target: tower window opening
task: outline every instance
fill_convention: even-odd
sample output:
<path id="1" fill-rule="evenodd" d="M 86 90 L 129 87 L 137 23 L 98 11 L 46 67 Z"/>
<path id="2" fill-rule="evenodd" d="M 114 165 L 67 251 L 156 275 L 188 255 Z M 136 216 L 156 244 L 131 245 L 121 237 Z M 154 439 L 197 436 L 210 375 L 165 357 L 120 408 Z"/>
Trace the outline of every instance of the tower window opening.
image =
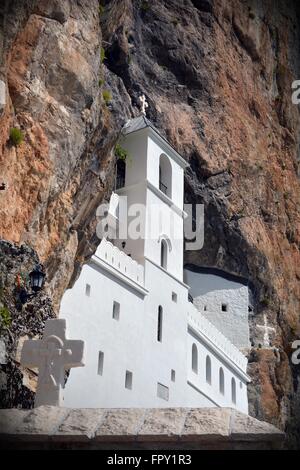
<path id="1" fill-rule="evenodd" d="M 170 198 L 172 197 L 172 167 L 169 159 L 165 154 L 161 154 L 160 158 L 159 167 L 159 187 L 160 191 L 161 191 Z"/>
<path id="2" fill-rule="evenodd" d="M 124 188 L 125 184 L 126 165 L 126 164 L 124 160 L 120 159 L 118 159 L 116 165 L 116 189 Z"/>

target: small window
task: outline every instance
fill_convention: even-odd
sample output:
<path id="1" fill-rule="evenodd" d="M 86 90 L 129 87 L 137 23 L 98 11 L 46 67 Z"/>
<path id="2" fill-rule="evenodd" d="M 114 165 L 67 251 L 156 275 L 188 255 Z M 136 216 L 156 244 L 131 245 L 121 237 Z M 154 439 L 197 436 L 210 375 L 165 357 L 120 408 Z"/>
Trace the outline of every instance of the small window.
<path id="1" fill-rule="evenodd" d="M 124 187 L 125 185 L 126 165 L 126 164 L 124 160 L 119 158 L 116 164 L 116 189 L 119 189 Z"/>
<path id="2" fill-rule="evenodd" d="M 227 312 L 228 310 L 228 305 L 224 303 L 222 303 L 221 310 L 222 308 L 222 312 Z"/>
<path id="3" fill-rule="evenodd" d="M 169 388 L 167 386 L 160 384 L 162 383 L 157 383 L 157 395 L 158 397 L 167 401 L 169 401 Z"/>
<path id="4" fill-rule="evenodd" d="M 232 403 L 235 404 L 236 404 L 236 383 L 234 378 L 232 378 L 231 383 L 231 393 Z"/>
<path id="5" fill-rule="evenodd" d="M 101 351 L 99 351 L 98 358 L 98 375 L 101 375 L 102 377 L 103 373 L 104 357 L 104 353 Z"/>
<path id="6" fill-rule="evenodd" d="M 206 381 L 210 386 L 211 384 L 211 379 L 212 375 L 211 366 L 211 360 L 209 356 L 207 356 L 206 359 Z"/>
<path id="7" fill-rule="evenodd" d="M 133 375 L 132 372 L 128 371 L 126 371 L 125 378 L 125 388 L 130 389 L 131 391 L 132 387 L 132 379 Z"/>
<path id="8" fill-rule="evenodd" d="M 175 375 L 175 370 L 171 369 L 171 381 L 174 382 L 175 382 L 175 377 L 176 373 Z"/>
<path id="9" fill-rule="evenodd" d="M 162 239 L 164 240 L 161 240 L 161 254 L 160 265 L 165 269 L 167 269 L 167 253 L 168 249 L 166 240 Z"/>
<path id="10" fill-rule="evenodd" d="M 88 284 L 86 284 L 85 293 L 86 296 L 90 297 L 91 290 L 91 286 Z"/>
<path id="11" fill-rule="evenodd" d="M 198 352 L 196 344 L 194 343 L 192 346 L 192 368 L 193 372 L 198 373 Z"/>
<path id="12" fill-rule="evenodd" d="M 177 303 L 177 294 L 174 292 L 172 292 L 172 301 L 176 303 Z"/>
<path id="13" fill-rule="evenodd" d="M 159 306 L 158 311 L 158 316 L 157 333 L 157 341 L 162 342 L 162 330 L 163 314 L 163 310 L 161 306 Z"/>
<path id="14" fill-rule="evenodd" d="M 204 309 L 202 310 L 207 311 L 207 305 L 204 305 Z"/>
<path id="15" fill-rule="evenodd" d="M 118 320 L 119 320 L 120 314 L 120 304 L 118 302 L 114 301 L 113 304 L 113 316 L 112 314 L 113 319 Z"/>
<path id="16" fill-rule="evenodd" d="M 222 366 L 219 370 L 219 390 L 222 395 L 226 394 L 225 393 L 225 389 L 224 372 Z"/>

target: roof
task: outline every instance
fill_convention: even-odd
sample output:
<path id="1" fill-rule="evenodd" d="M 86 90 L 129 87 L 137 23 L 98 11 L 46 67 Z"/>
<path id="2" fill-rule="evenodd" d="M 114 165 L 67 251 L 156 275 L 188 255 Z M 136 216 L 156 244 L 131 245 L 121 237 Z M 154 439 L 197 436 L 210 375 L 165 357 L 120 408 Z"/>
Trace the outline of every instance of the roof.
<path id="1" fill-rule="evenodd" d="M 179 163 L 184 167 L 188 167 L 189 165 L 167 140 L 153 124 L 149 119 L 147 119 L 145 115 L 141 115 L 136 118 L 129 120 L 124 126 L 122 130 L 123 135 L 128 135 L 134 132 L 140 131 L 140 130 L 148 128 L 150 129 L 159 137 L 160 141 L 163 141 L 167 146 L 175 155 Z"/>
<path id="2" fill-rule="evenodd" d="M 131 133 L 142 129 L 147 127 L 151 127 L 155 132 L 165 139 L 160 133 L 156 127 L 152 124 L 152 122 L 143 115 L 141 115 L 136 118 L 132 119 L 128 121 L 127 122 L 123 128 L 123 133 L 126 135 Z"/>

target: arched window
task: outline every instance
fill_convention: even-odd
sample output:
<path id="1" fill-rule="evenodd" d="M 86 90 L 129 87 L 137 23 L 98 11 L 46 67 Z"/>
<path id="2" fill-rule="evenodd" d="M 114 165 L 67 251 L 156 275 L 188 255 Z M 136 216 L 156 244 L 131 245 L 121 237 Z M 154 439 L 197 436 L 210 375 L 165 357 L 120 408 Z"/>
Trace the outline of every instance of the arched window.
<path id="1" fill-rule="evenodd" d="M 219 390 L 222 395 L 224 395 L 225 391 L 224 374 L 223 368 L 221 367 L 220 366 L 219 373 Z"/>
<path id="2" fill-rule="evenodd" d="M 162 268 L 167 269 L 167 258 L 168 248 L 167 243 L 165 239 L 162 239 L 161 242 L 161 257 L 160 262 Z"/>
<path id="3" fill-rule="evenodd" d="M 118 159 L 116 165 L 116 189 L 119 189 L 125 186 L 125 180 L 126 168 L 126 164 L 124 160 L 122 159 Z"/>
<path id="4" fill-rule="evenodd" d="M 232 403 L 235 404 L 236 404 L 236 382 L 234 378 L 232 378 L 231 381 L 231 393 Z"/>
<path id="5" fill-rule="evenodd" d="M 193 343 L 192 348 L 192 368 L 193 372 L 198 373 L 198 352 L 197 347 L 195 343 Z"/>
<path id="6" fill-rule="evenodd" d="M 159 169 L 159 189 L 170 198 L 172 198 L 172 167 L 169 159 L 165 154 L 161 154 L 160 156 Z"/>
<path id="7" fill-rule="evenodd" d="M 162 342 L 162 328 L 163 314 L 163 310 L 161 306 L 159 306 L 158 309 L 158 315 L 157 332 L 157 341 Z"/>
<path id="8" fill-rule="evenodd" d="M 207 356 L 206 359 L 206 382 L 211 385 L 211 360 L 209 356 Z"/>

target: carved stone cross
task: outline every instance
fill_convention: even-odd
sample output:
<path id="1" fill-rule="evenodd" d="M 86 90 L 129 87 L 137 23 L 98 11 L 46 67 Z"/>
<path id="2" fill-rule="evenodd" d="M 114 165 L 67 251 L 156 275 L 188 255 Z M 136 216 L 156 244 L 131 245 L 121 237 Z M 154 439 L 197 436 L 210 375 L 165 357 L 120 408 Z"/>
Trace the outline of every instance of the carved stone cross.
<path id="1" fill-rule="evenodd" d="M 148 104 L 146 100 L 146 98 L 144 94 L 143 95 L 139 97 L 139 99 L 142 104 L 142 106 L 141 111 L 143 115 L 146 115 L 146 107 L 147 109 L 149 105 Z"/>
<path id="2" fill-rule="evenodd" d="M 21 355 L 21 364 L 26 367 L 35 367 L 39 368 L 38 384 L 35 401 L 35 407 L 45 405 L 62 406 L 62 394 L 61 392 L 64 387 L 65 375 L 65 370 L 74 367 L 84 366 L 83 360 L 84 342 L 80 340 L 68 340 L 65 335 L 66 327 L 66 320 L 62 319 L 53 319 L 46 322 L 42 340 L 25 340 Z"/>
<path id="3" fill-rule="evenodd" d="M 264 346 L 268 347 L 270 346 L 270 342 L 269 333 L 271 331 L 275 332 L 276 330 L 275 328 L 271 327 L 268 326 L 267 319 L 266 315 L 264 313 L 264 325 L 257 325 L 256 324 L 257 328 L 264 330 L 264 334 L 263 341 Z"/>

